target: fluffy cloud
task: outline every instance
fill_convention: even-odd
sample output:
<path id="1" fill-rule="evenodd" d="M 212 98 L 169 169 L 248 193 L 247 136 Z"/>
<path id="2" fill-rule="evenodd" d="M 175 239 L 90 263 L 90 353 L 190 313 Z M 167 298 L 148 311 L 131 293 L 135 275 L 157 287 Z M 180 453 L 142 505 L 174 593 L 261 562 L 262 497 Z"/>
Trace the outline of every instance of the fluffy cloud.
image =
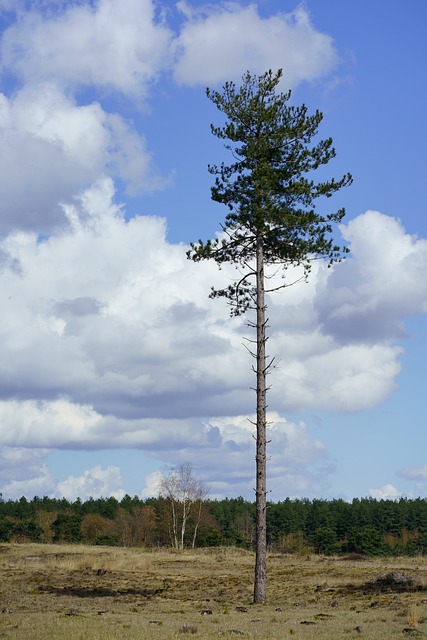
<path id="1" fill-rule="evenodd" d="M 45 468 L 44 463 L 49 451 L 48 449 L 13 447 L 5 445 L 0 450 L 0 478 L 2 485 L 19 480 L 19 470 L 23 467 L 27 469 L 30 474 Z"/>
<path id="2" fill-rule="evenodd" d="M 157 470 L 145 476 L 145 483 L 140 495 L 141 499 L 146 499 L 152 497 L 157 497 L 159 494 L 159 489 L 161 481 L 163 477 L 163 471 Z"/>
<path id="3" fill-rule="evenodd" d="M 0 449 L 0 491 L 6 499 L 19 499 L 22 495 L 31 498 L 35 495 L 50 495 L 54 494 L 56 487 L 56 483 L 55 479 L 49 470 L 46 463 L 46 459 L 50 449 L 2 446 Z"/>
<path id="4" fill-rule="evenodd" d="M 183 19 L 179 35 L 166 25 L 165 16 L 171 17 L 173 10 L 161 15 L 151 0 L 99 0 L 93 3 L 67 2 L 60 0 L 10 2 L 3 0 L 0 10 L 16 11 L 17 19 L 3 32 L 0 47 L 5 93 L 0 95 L 0 141 L 3 151 L 0 163 L 0 235 L 18 228 L 48 236 L 55 227 L 64 224 L 63 210 L 58 203 L 68 201 L 81 189 L 108 174 L 125 183 L 127 193 L 163 188 L 168 182 L 159 175 L 143 136 L 134 129 L 132 123 L 109 111 L 107 97 L 111 94 L 123 94 L 140 109 L 158 77 L 174 68 L 175 79 L 182 84 L 205 83 L 243 74 L 251 60 L 247 50 L 252 51 L 256 61 L 253 71 L 282 66 L 282 59 L 287 59 L 287 79 L 291 84 L 314 77 L 333 66 L 336 56 L 331 39 L 315 30 L 306 11 L 301 8 L 292 13 L 260 18 L 256 6 L 220 5 L 193 12 L 185 3 L 179 3 Z M 90 88 L 90 102 L 86 102 L 85 88 Z M 226 65 L 220 55 L 225 55 Z"/>
<path id="5" fill-rule="evenodd" d="M 48 403 L 15 403 L 9 410 L 16 410 L 15 421 L 11 426 L 20 429 L 23 440 L 29 448 L 4 446 L 2 454 L 4 472 L 0 478 L 3 495 L 8 498 L 48 494 L 73 500 L 78 497 L 85 499 L 91 496 L 114 496 L 120 498 L 125 494 L 120 468 L 113 464 L 104 469 L 97 465 L 78 476 L 70 476 L 60 482 L 49 472 L 46 459 L 50 450 L 64 448 L 82 449 L 95 448 L 139 447 L 171 467 L 192 460 L 195 473 L 209 485 L 211 497 L 236 497 L 240 495 L 253 499 L 254 451 L 254 435 L 253 416 L 237 416 L 213 418 L 204 424 L 201 420 L 186 421 L 170 420 L 125 421 L 103 418 L 88 407 L 77 407 L 63 401 Z M 304 424 L 295 424 L 274 413 L 269 413 L 269 497 L 278 501 L 286 496 L 319 495 L 327 485 L 328 474 L 335 468 L 322 443 L 310 437 Z M 140 494 L 143 498 L 157 495 L 161 471 L 154 471 L 146 476 L 144 486 Z M 11 421 L 3 402 L 0 406 L 1 421 Z M 1 434 L 2 441 L 8 443 L 5 428 Z M 41 442 L 48 443 L 50 448 L 41 448 Z"/>
<path id="6" fill-rule="evenodd" d="M 279 334 L 272 339 L 270 349 L 272 353 L 286 354 L 286 358 L 272 374 L 274 383 L 270 397 L 281 407 L 296 410 L 305 407 L 314 407 L 335 411 L 350 411 L 366 409 L 374 406 L 386 398 L 395 387 L 395 380 L 401 369 L 399 359 L 402 349 L 385 344 L 365 345 L 342 345 L 319 333 L 310 336 L 308 332 L 299 334 Z M 304 343 L 305 336 L 313 351 L 307 350 L 307 344 L 301 349 L 299 344 Z"/>
<path id="7" fill-rule="evenodd" d="M 126 221 L 120 208 L 114 205 L 112 183 L 106 179 L 86 191 L 73 204 L 63 206 L 70 226 L 41 243 L 34 234 L 12 233 L 0 243 L 4 268 L 1 278 L 4 299 L 0 330 L 0 374 L 3 399 L 18 398 L 22 401 L 69 399 L 78 405 L 91 405 L 98 414 L 119 419 L 181 418 L 218 415 L 218 406 L 225 415 L 239 414 L 252 404 L 250 357 L 241 345 L 245 319 L 229 319 L 222 302 L 208 300 L 209 285 L 226 281 L 230 274 L 209 263 L 195 265 L 185 259 L 185 247 L 166 242 L 164 220 L 145 216 Z M 389 394 L 400 370 L 399 357 L 401 348 L 377 336 L 377 310 L 391 294 L 388 287 L 380 288 L 375 244 L 363 254 L 363 269 L 372 269 L 377 279 L 365 280 L 360 295 L 347 265 L 337 265 L 334 270 L 317 268 L 310 286 L 299 284 L 271 302 L 273 322 L 270 353 L 285 356 L 274 371 L 270 403 L 279 411 L 306 407 L 344 410 L 357 410 L 375 405 Z M 336 290 L 335 278 L 341 279 L 350 273 L 347 288 L 354 291 L 353 307 L 357 311 L 359 298 L 372 300 L 371 338 L 343 344 L 341 324 L 328 321 L 329 302 Z M 400 310 L 398 293 L 393 291 L 396 313 L 395 338 L 405 315 L 424 305 L 418 290 L 418 306 L 404 294 Z M 412 265 L 414 278 L 426 256 L 423 242 L 413 244 L 414 260 L 402 259 L 408 269 L 402 285 L 409 279 Z M 366 232 L 367 216 L 351 223 L 355 245 Z M 387 243 L 388 218 L 373 216 L 373 226 L 383 221 L 383 245 Z M 408 237 L 400 227 L 402 246 L 408 245 Z M 353 259 L 355 271 L 360 268 L 357 252 Z M 396 259 L 395 271 L 402 270 Z"/>
<path id="8" fill-rule="evenodd" d="M 158 72 L 168 66 L 171 32 L 156 15 L 154 4 L 151 0 L 100 0 L 94 4 L 67 3 L 59 10 L 43 15 L 39 3 L 24 13 L 20 20 L 6 30 L 1 43 L 2 68 L 17 74 L 22 81 L 32 83 L 54 79 L 63 86 L 91 85 L 113 89 L 128 94 L 144 94 Z M 28 51 L 35 51 L 38 55 L 28 55 Z M 54 5 L 49 3 L 51 10 Z"/>
<path id="9" fill-rule="evenodd" d="M 124 417 L 160 417 L 202 414 L 208 406 L 210 414 L 221 396 L 229 396 L 231 404 L 243 384 L 245 364 L 241 359 L 233 363 L 235 347 L 240 340 L 231 327 L 221 305 L 212 305 L 207 297 L 209 279 L 218 277 L 214 264 L 199 268 L 186 260 L 184 247 L 166 243 L 164 221 L 157 218 L 137 218 L 126 222 L 119 208 L 111 203 L 112 184 L 106 179 L 84 193 L 75 204 L 64 207 L 72 227 L 40 243 L 35 235 L 19 233 L 11 234 L 0 244 L 6 268 L 2 275 L 5 306 L 0 332 L 3 339 L 0 375 L 4 383 L 2 394 L 4 398 L 43 399 L 70 397 L 79 404 L 92 403 L 98 412 Z M 185 284 L 190 277 L 192 281 L 191 291 Z"/>
<path id="10" fill-rule="evenodd" d="M 0 93 L 0 141 L 3 151 L 0 161 L 0 187 L 2 194 L 0 206 L 0 233 L 6 233 L 18 228 L 34 230 L 38 233 L 47 234 L 56 226 L 63 224 L 65 220 L 60 202 L 71 198 L 74 193 L 106 174 L 113 174 L 127 182 L 131 191 L 138 188 L 152 189 L 162 185 L 162 181 L 153 174 L 151 158 L 144 139 L 127 123 L 119 115 L 106 113 L 98 103 L 78 107 L 73 99 L 67 98 L 53 83 L 24 88 L 11 99 Z"/>
<path id="11" fill-rule="evenodd" d="M 73 500 L 80 498 L 84 500 L 92 496 L 113 496 L 120 500 L 125 494 L 120 468 L 111 465 L 104 469 L 99 465 L 85 471 L 79 476 L 70 476 L 59 482 L 50 471 L 46 462 L 51 449 L 35 448 L 28 448 L 33 445 L 29 440 L 26 447 L 17 447 L 1 446 L 0 451 L 0 488 L 4 499 L 10 499 L 14 500 L 24 496 L 30 499 L 36 495 L 41 497 L 46 495 Z M 34 411 L 32 418 L 35 423 L 34 430 L 41 430 L 47 424 L 41 417 L 41 409 Z M 62 424 L 58 424 L 57 428 L 61 429 Z"/>
<path id="12" fill-rule="evenodd" d="M 215 495 L 247 495 L 253 474 L 252 425 L 242 411 L 253 403 L 249 357 L 240 344 L 244 327 L 239 319 L 229 320 L 222 304 L 207 300 L 208 286 L 220 276 L 213 264 L 194 265 L 185 260 L 185 247 L 166 243 L 162 219 L 143 217 L 126 222 L 120 209 L 112 203 L 112 183 L 107 180 L 84 192 L 79 200 L 65 208 L 71 227 L 41 243 L 31 234 L 11 234 L 1 245 L 7 260 L 2 271 L 3 311 L 0 323 L 1 343 L 1 437 L 7 455 L 31 447 L 40 452 L 55 448 L 87 449 L 137 447 L 173 465 L 194 458 Z M 282 412 L 291 406 L 352 410 L 376 404 L 392 390 L 399 367 L 399 348 L 375 339 L 377 329 L 373 321 L 371 339 L 343 344 L 341 330 L 333 331 L 335 325 L 322 322 L 323 301 L 333 295 L 338 270 L 342 269 L 341 284 L 346 291 L 344 276 L 352 271 L 339 264 L 331 271 L 316 267 L 311 284 L 297 286 L 275 299 L 270 311 L 285 322 L 273 324 L 272 349 L 287 356 L 275 371 L 269 404 Z M 321 442 L 310 439 L 304 425 L 296 425 L 272 413 L 270 481 L 275 496 L 312 494 L 325 484 L 332 466 Z M 401 244 L 393 233 L 389 242 L 407 249 L 399 251 L 404 265 L 418 270 L 425 254 L 423 242 L 407 236 L 402 228 L 385 216 L 368 214 L 350 222 L 355 248 L 352 259 L 355 271 L 361 250 L 365 269 L 378 262 L 375 242 L 362 251 L 360 239 L 373 236 L 365 226 L 383 224 L 381 235 L 384 247 L 388 241 L 388 229 L 399 230 Z M 56 486 L 39 454 L 31 467 L 33 480 L 13 479 L 5 485 L 10 495 Z M 88 472 L 79 479 L 69 479 L 54 490 L 93 493 L 98 476 Z M 390 294 L 389 287 L 377 288 L 377 280 L 372 279 L 369 292 L 365 282 L 362 299 L 376 301 L 371 306 L 373 314 Z M 393 293 L 396 307 L 395 338 L 406 314 L 424 306 L 417 290 L 418 304 L 404 304 L 397 315 L 398 293 Z M 370 493 L 376 496 L 394 495 L 389 486 Z M 402 272 L 398 259 L 393 266 Z M 211 415 L 207 422 L 198 416 Z M 408 252 L 415 259 L 405 260 Z"/>
<path id="13" fill-rule="evenodd" d="M 334 466 L 322 442 L 309 436 L 306 427 L 303 423 L 296 424 L 283 418 L 276 412 L 268 412 L 268 471 L 269 499 L 280 500 L 287 496 L 320 495 L 327 484 L 327 478 Z M 208 482 L 213 496 L 246 496 L 253 500 L 254 455 L 255 415 L 243 415 L 231 417 L 212 418 L 207 425 L 211 446 L 209 451 L 198 453 L 194 467 Z M 184 461 L 185 456 L 183 451 L 180 459 Z M 221 467 L 221 476 L 216 472 Z"/>
<path id="14" fill-rule="evenodd" d="M 120 500 L 127 493 L 121 488 L 123 483 L 119 467 L 114 466 L 110 466 L 103 470 L 100 465 L 96 465 L 93 469 L 87 470 L 80 476 L 70 476 L 64 481 L 59 483 L 56 492 L 59 497 L 64 497 L 68 500 L 73 501 L 79 498 L 83 500 L 96 496 L 102 496 L 115 497 Z"/>
<path id="15" fill-rule="evenodd" d="M 126 221 L 122 209 L 115 204 L 112 181 L 104 178 L 63 208 L 69 225 L 41 242 L 35 234 L 14 231 L 0 242 L 2 313 L 0 320 L 0 429 L 3 446 L 45 450 L 54 449 L 138 448 L 171 464 L 198 459 L 216 496 L 224 492 L 216 470 L 237 495 L 247 488 L 253 473 L 252 432 L 247 417 L 254 405 L 253 380 L 250 357 L 240 342 L 248 330 L 244 319 L 230 319 L 222 301 L 208 300 L 209 286 L 226 281 L 232 274 L 209 263 L 193 264 L 186 259 L 184 246 L 167 243 L 164 219 L 142 216 Z M 425 309 L 422 286 L 408 293 L 409 283 L 427 268 L 425 242 L 407 235 L 400 224 L 384 215 L 370 212 L 351 221 L 342 231 L 351 242 L 352 258 L 330 270 L 317 263 L 309 284 L 297 284 L 270 299 L 271 330 L 270 353 L 279 355 L 278 366 L 272 372 L 269 405 L 273 409 L 270 478 L 279 496 L 284 478 L 288 495 L 305 494 L 324 484 L 331 464 L 321 443 L 312 440 L 303 425 L 295 425 L 281 417 L 291 409 L 359 410 L 375 405 L 391 392 L 400 369 L 398 340 L 405 315 Z M 342 324 L 334 317 L 330 300 L 336 294 L 337 308 L 346 310 L 345 323 L 356 325 L 351 340 L 344 341 Z M 393 309 L 394 323 L 379 337 L 377 325 L 383 308 Z M 47 487 L 53 485 L 41 458 L 33 474 L 34 480 Z M 356 331 L 360 308 L 366 318 L 363 335 Z M 380 236 L 383 250 L 379 256 L 373 237 Z M 388 278 L 395 286 L 377 286 Z"/>
<path id="16" fill-rule="evenodd" d="M 394 500 L 400 498 L 403 494 L 391 484 L 387 484 L 382 487 L 377 489 L 372 489 L 368 491 L 369 496 L 377 500 Z"/>
<path id="17" fill-rule="evenodd" d="M 238 79 L 248 69 L 256 73 L 262 73 L 269 68 L 284 68 L 286 84 L 291 87 L 304 80 L 311 80 L 331 70 L 337 62 L 337 55 L 330 37 L 315 30 L 305 9 L 301 6 L 290 14 L 281 13 L 265 18 L 259 15 L 256 4 L 245 6 L 235 3 L 222 3 L 195 10 L 186 2 L 177 3 L 187 19 L 175 44 L 177 56 L 177 62 L 174 71 L 176 81 L 181 84 L 217 84 L 231 78 Z"/>
<path id="18" fill-rule="evenodd" d="M 427 283 L 416 275 L 424 272 L 427 264 L 427 240 L 407 234 L 399 221 L 376 211 L 368 211 L 363 215 L 359 216 L 340 229 L 351 247 L 351 257 L 325 282 L 325 291 L 318 296 L 317 309 L 324 330 L 342 342 L 369 343 L 400 338 L 404 335 L 403 318 L 407 316 L 427 311 Z"/>
<path id="19" fill-rule="evenodd" d="M 195 9 L 187 2 L 176 3 L 183 16 L 180 32 L 176 35 L 158 13 L 152 0 L 100 0 L 93 5 L 48 2 L 45 6 L 30 3 L 17 22 L 7 29 L 1 42 L 2 68 L 19 76 L 21 81 L 42 82 L 53 79 L 65 87 L 94 86 L 115 90 L 127 95 L 146 95 L 151 84 L 160 74 L 172 68 L 177 83 L 189 85 L 215 83 L 240 76 L 248 67 L 255 72 L 263 72 L 268 68 L 286 67 L 286 82 L 292 86 L 303 80 L 311 80 L 329 71 L 336 65 L 338 57 L 330 37 L 315 30 L 306 8 L 300 7 L 288 14 L 281 12 L 269 17 L 261 17 L 255 4 L 221 3 Z M 28 55 L 28 51 L 36 51 L 38 56 Z"/>

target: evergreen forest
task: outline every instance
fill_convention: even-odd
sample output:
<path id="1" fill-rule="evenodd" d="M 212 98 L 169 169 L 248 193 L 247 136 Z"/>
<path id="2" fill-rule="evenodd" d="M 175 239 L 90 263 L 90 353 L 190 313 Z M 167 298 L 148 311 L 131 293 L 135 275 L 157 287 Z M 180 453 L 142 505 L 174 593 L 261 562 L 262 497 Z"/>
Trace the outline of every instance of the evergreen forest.
<path id="1" fill-rule="evenodd" d="M 362 498 L 347 502 L 341 499 L 327 500 L 290 499 L 268 504 L 267 517 L 268 547 L 271 552 L 307 554 L 314 553 L 329 555 L 343 554 L 380 555 L 427 555 L 427 499 L 376 500 L 371 498 Z M 173 546 L 172 528 L 173 508 L 179 525 L 180 503 L 172 505 L 169 499 L 159 497 L 144 500 L 127 495 L 118 501 L 115 497 L 72 501 L 45 497 L 28 500 L 24 497 L 16 501 L 0 499 L 0 542 L 72 543 L 153 548 Z M 194 506 L 186 522 L 184 545 L 190 547 L 234 546 L 252 550 L 255 542 L 255 504 L 242 498 L 207 500 Z"/>

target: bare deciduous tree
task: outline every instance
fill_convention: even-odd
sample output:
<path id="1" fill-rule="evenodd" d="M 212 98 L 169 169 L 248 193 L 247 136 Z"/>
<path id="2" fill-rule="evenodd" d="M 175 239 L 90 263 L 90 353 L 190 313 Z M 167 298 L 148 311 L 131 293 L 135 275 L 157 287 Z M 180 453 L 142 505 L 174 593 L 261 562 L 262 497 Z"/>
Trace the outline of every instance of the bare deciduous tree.
<path id="1" fill-rule="evenodd" d="M 208 494 L 209 490 L 203 481 L 195 476 L 192 469 L 191 464 L 187 462 L 171 470 L 167 475 L 163 474 L 159 486 L 159 494 L 170 502 L 171 512 L 171 529 L 170 533 L 172 546 L 177 549 L 183 549 L 185 545 L 185 537 L 190 515 L 195 514 L 191 545 L 194 549 L 201 515 L 202 505 Z"/>

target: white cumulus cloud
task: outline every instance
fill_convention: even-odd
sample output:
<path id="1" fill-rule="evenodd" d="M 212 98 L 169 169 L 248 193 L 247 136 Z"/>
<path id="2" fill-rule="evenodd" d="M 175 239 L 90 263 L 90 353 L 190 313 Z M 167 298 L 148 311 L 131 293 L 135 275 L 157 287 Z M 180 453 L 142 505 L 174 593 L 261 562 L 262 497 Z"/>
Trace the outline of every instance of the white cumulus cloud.
<path id="1" fill-rule="evenodd" d="M 228 280 L 227 269 L 219 273 L 213 263 L 194 264 L 186 259 L 184 247 L 166 241 L 164 219 L 142 216 L 126 221 L 122 210 L 114 204 L 112 183 L 107 178 L 82 193 L 74 202 L 63 206 L 70 225 L 41 243 L 33 233 L 12 233 L 0 243 L 3 267 L 1 275 L 3 313 L 0 322 L 0 363 L 1 395 L 5 401 L 49 401 L 65 399 L 78 406 L 90 405 L 97 414 L 118 419 L 180 418 L 218 415 L 218 406 L 224 415 L 242 414 L 253 403 L 251 359 L 241 344 L 243 335 L 249 334 L 244 319 L 230 319 L 222 302 L 208 300 L 210 286 Z M 389 217 L 364 215 L 350 223 L 356 245 L 349 269 L 346 263 L 331 268 L 316 267 L 310 285 L 298 284 L 268 301 L 272 320 L 270 354 L 277 356 L 277 366 L 272 372 L 271 406 L 281 412 L 304 407 L 351 411 L 375 406 L 393 390 L 400 368 L 400 328 L 408 314 L 424 309 L 426 296 L 421 287 L 408 294 L 408 282 L 419 274 L 427 264 L 424 241 L 411 239 L 399 225 L 399 236 L 388 239 Z M 331 321 L 331 299 L 339 288 L 353 293 L 352 308 L 363 308 L 366 321 L 362 339 L 342 340 L 352 321 L 352 317 Z M 374 245 L 359 259 L 357 249 L 362 234 L 371 238 L 367 225 L 371 222 L 374 232 L 378 224 L 383 225 L 382 238 L 384 253 L 394 252 L 396 277 L 375 255 Z M 389 307 L 393 301 L 394 332 L 378 333 L 378 309 Z M 360 281 L 353 273 L 370 268 L 376 279 Z M 410 258 L 399 259 L 393 244 L 401 240 L 403 254 L 410 248 Z M 381 268 L 384 278 L 394 279 L 394 287 L 379 287 Z"/>
<path id="2" fill-rule="evenodd" d="M 12 499 L 19 499 L 22 495 L 31 498 L 36 495 L 51 495 L 55 492 L 56 482 L 54 477 L 49 470 L 46 461 L 50 449 L 22 447 L 17 446 L 9 447 L 5 443 L 0 448 L 0 492 L 3 494 L 3 498 Z"/>
<path id="3" fill-rule="evenodd" d="M 73 99 L 67 97 L 53 83 L 27 86 L 10 99 L 0 93 L 0 141 L 3 151 L 0 160 L 0 188 L 2 195 L 0 206 L 0 235 L 18 228 L 49 234 L 55 226 L 63 225 L 65 220 L 60 202 L 70 200 L 74 194 L 103 176 L 113 175 L 127 182 L 131 191 L 144 188 L 149 190 L 163 186 L 163 180 L 156 176 L 152 160 L 144 138 L 139 134 L 119 115 L 105 112 L 97 101 L 88 105 L 78 106 Z"/>
<path id="4" fill-rule="evenodd" d="M 144 95 L 159 71 L 168 66 L 171 31 L 156 15 L 155 6 L 151 0 L 100 0 L 95 3 L 64 4 L 63 10 L 45 14 L 42 6 L 34 4 L 30 9 L 22 14 L 20 19 L 6 30 L 3 36 L 0 49 L 3 69 L 17 74 L 23 82 L 37 82 L 54 79 L 63 86 L 92 85 L 116 90 L 125 94 Z M 28 54 L 36 51 L 36 55 Z"/>
<path id="5" fill-rule="evenodd" d="M 145 499 L 152 497 L 158 497 L 160 484 L 164 476 L 162 470 L 156 470 L 147 475 L 145 478 L 144 486 L 140 493 L 140 498 Z"/>
<path id="6" fill-rule="evenodd" d="M 123 482 L 119 467 L 113 466 L 109 466 L 104 470 L 99 464 L 94 467 L 85 471 L 79 476 L 70 476 L 65 480 L 58 484 L 56 492 L 59 497 L 63 497 L 70 501 L 73 501 L 79 498 L 83 501 L 95 496 L 114 497 L 120 500 L 126 493 L 123 489 Z"/>
<path id="7" fill-rule="evenodd" d="M 58 483 L 46 469 L 46 452 L 53 449 L 137 448 L 171 466 L 194 459 L 215 495 L 247 495 L 253 476 L 253 430 L 249 418 L 254 406 L 251 358 L 242 345 L 242 336 L 249 333 L 244 318 L 230 319 L 222 301 L 208 300 L 209 287 L 231 277 L 227 269 L 219 272 L 213 263 L 194 264 L 186 259 L 184 246 L 166 241 L 164 219 L 144 216 L 126 220 L 122 209 L 115 204 L 112 180 L 104 178 L 62 207 L 70 224 L 41 242 L 34 233 L 12 232 L 0 242 L 2 307 L 0 322 L 0 428 L 4 459 L 9 459 L 10 478 L 3 477 L 3 483 L 14 496 L 31 486 L 53 492 Z M 290 409 L 355 411 L 377 405 L 394 389 L 400 368 L 401 328 L 407 315 L 424 309 L 426 298 L 421 287 L 408 292 L 409 282 L 427 267 L 424 241 L 408 235 L 398 222 L 381 214 L 368 213 L 354 219 L 343 231 L 350 240 L 352 258 L 330 270 L 317 262 L 309 284 L 300 283 L 269 299 L 271 321 L 269 351 L 279 358 L 270 378 L 271 438 L 270 482 L 275 496 L 316 494 L 325 486 L 333 465 L 322 443 L 309 435 L 306 426 L 285 418 Z M 330 300 L 337 291 L 337 307 L 347 304 L 346 291 L 353 291 L 352 309 L 363 308 L 366 320 L 362 334 L 350 331 L 351 340 L 344 340 L 342 323 L 329 320 L 333 312 Z M 378 309 L 392 306 L 394 322 L 381 336 L 377 327 Z M 30 466 L 10 462 L 14 455 L 23 456 L 38 452 Z M 385 256 L 378 256 L 372 237 L 380 235 Z M 377 286 L 390 277 L 395 286 Z M 362 282 L 354 274 L 373 273 Z M 350 313 L 343 322 L 354 322 Z"/>
<path id="8" fill-rule="evenodd" d="M 370 497 L 371 497 L 377 500 L 394 500 L 399 498 L 403 495 L 395 486 L 389 483 L 378 489 L 370 489 L 368 493 Z"/>
<path id="9" fill-rule="evenodd" d="M 261 17 L 255 3 L 244 6 L 237 3 L 226 3 L 210 4 L 195 11 L 187 2 L 180 2 L 179 6 L 184 13 L 187 19 L 175 43 L 177 58 L 174 74 L 178 83 L 191 85 L 202 84 L 217 84 L 230 79 L 239 79 L 247 69 L 254 73 L 261 73 L 270 68 L 274 69 L 283 68 L 287 85 L 294 86 L 301 81 L 314 79 L 329 71 L 336 65 L 338 57 L 331 37 L 316 30 L 312 24 L 307 10 L 301 6 L 291 13 L 280 12 L 268 17 Z"/>
<path id="10" fill-rule="evenodd" d="M 423 273 L 427 265 L 427 240 L 406 233 L 400 221 L 375 211 L 368 211 L 341 227 L 342 234 L 351 246 L 351 255 L 339 269 L 335 269 L 331 277 L 326 281 L 325 290 L 319 297 L 317 308 L 324 330 L 333 334 L 339 340 L 349 342 L 373 342 L 381 340 L 401 338 L 404 334 L 404 317 L 419 313 L 425 313 L 427 309 L 427 285 L 423 278 L 418 278 L 417 274 Z"/>

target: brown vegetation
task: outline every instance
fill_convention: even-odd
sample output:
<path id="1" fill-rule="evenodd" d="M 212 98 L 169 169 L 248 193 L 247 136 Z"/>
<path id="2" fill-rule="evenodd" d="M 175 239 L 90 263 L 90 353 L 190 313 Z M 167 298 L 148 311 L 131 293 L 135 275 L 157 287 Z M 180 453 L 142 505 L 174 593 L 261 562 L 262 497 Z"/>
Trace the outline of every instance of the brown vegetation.
<path id="1" fill-rule="evenodd" d="M 427 565 L 423 559 L 353 559 L 275 554 L 269 557 L 269 588 L 267 605 L 252 605 L 253 554 L 247 551 L 225 548 L 184 551 L 145 551 L 141 549 L 61 545 L 3 544 L 0 548 L 0 636 L 13 640 L 78 639 L 132 639 L 181 638 L 185 633 L 201 640 L 239 636 L 246 639 L 277 640 L 293 635 L 298 638 L 324 640 L 358 637 L 369 639 L 400 638 L 404 635 L 427 634 Z"/>

